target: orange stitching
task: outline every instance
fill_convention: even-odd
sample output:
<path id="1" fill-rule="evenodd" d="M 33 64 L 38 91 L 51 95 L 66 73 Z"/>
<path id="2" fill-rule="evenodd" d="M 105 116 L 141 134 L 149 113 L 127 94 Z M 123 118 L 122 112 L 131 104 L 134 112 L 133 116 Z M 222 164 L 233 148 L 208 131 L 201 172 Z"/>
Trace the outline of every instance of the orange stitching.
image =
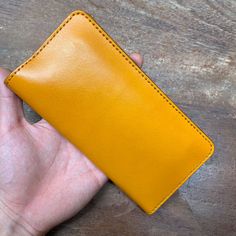
<path id="1" fill-rule="evenodd" d="M 145 80 L 152 87 L 177 113 L 181 115 L 184 120 L 200 134 L 204 139 L 204 140 L 208 142 L 211 148 L 210 149 L 209 153 L 205 159 L 195 168 L 193 169 L 187 177 L 178 184 L 176 188 L 162 200 L 160 202 L 154 209 L 147 213 L 152 213 L 167 199 L 183 184 L 188 177 L 192 175 L 192 173 L 196 171 L 210 156 L 213 150 L 213 146 L 212 144 L 201 130 L 194 124 L 192 122 L 187 116 L 182 113 L 162 91 L 157 86 L 150 78 L 148 78 L 142 70 L 123 52 L 119 46 L 114 43 L 103 30 L 100 26 L 87 15 L 83 12 L 78 11 L 71 14 L 71 16 L 57 29 L 41 47 L 35 54 L 24 63 L 8 77 L 5 83 L 9 85 L 12 79 L 19 71 L 39 54 L 54 38 L 69 22 L 75 15 L 83 15 L 98 31 L 122 56 Z"/>

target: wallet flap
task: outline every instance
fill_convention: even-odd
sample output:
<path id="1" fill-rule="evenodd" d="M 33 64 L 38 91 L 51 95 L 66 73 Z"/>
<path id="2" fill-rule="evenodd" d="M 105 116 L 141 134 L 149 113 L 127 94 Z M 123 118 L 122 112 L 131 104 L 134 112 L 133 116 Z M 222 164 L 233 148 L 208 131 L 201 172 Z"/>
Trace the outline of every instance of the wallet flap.
<path id="1" fill-rule="evenodd" d="M 76 11 L 69 16 L 35 53 L 32 57 L 19 67 L 4 81 L 12 90 L 77 147 L 90 159 L 116 184 L 131 198 L 148 213 L 152 213 L 198 169 L 213 153 L 214 146 L 210 139 L 170 100 L 126 54 L 88 14 L 81 11 Z"/>

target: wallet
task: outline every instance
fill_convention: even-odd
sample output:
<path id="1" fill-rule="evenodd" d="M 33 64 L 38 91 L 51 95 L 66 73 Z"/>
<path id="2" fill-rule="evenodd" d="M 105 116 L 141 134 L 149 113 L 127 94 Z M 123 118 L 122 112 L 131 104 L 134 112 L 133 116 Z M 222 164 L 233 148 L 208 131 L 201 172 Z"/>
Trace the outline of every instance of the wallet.
<path id="1" fill-rule="evenodd" d="M 83 153 L 123 191 L 147 213 L 152 214 L 212 155 L 214 147 L 212 142 L 199 127 L 194 124 L 132 60 L 89 14 L 79 10 L 70 14 L 64 21 L 33 55 L 6 78 L 5 84 L 54 127 Z"/>

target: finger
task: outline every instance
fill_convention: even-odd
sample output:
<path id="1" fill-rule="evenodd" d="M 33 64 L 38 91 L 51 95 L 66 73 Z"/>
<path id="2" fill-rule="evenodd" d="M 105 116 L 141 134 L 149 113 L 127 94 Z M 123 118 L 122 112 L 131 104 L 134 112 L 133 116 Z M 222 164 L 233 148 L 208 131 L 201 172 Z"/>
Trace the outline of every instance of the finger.
<path id="1" fill-rule="evenodd" d="M 143 57 L 138 53 L 132 53 L 134 54 L 130 54 L 132 55 L 130 56 L 135 63 L 140 67 L 142 67 L 143 61 Z"/>
<path id="2" fill-rule="evenodd" d="M 7 128 L 18 123 L 20 121 L 21 121 L 24 116 L 23 115 L 22 101 L 8 88 L 7 87 L 4 83 L 5 78 L 10 74 L 10 71 L 6 69 L 0 68 L 0 118 L 1 126 Z"/>
<path id="3" fill-rule="evenodd" d="M 138 53 L 134 53 L 130 55 L 131 59 L 140 67 L 142 66 L 143 62 L 143 57 Z M 48 122 L 43 119 L 42 119 L 33 125 L 38 126 L 42 126 L 46 128 L 51 128 L 51 126 Z"/>

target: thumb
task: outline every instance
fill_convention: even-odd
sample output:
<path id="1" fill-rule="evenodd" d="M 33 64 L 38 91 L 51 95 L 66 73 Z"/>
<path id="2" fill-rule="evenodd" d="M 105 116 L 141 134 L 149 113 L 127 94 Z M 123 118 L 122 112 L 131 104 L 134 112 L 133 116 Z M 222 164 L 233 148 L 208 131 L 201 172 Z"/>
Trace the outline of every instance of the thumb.
<path id="1" fill-rule="evenodd" d="M 22 102 L 4 83 L 5 78 L 10 74 L 10 70 L 4 69 L 0 67 L 0 121 L 1 125 L 7 129 L 13 126 L 18 122 L 24 117 L 23 115 Z"/>

